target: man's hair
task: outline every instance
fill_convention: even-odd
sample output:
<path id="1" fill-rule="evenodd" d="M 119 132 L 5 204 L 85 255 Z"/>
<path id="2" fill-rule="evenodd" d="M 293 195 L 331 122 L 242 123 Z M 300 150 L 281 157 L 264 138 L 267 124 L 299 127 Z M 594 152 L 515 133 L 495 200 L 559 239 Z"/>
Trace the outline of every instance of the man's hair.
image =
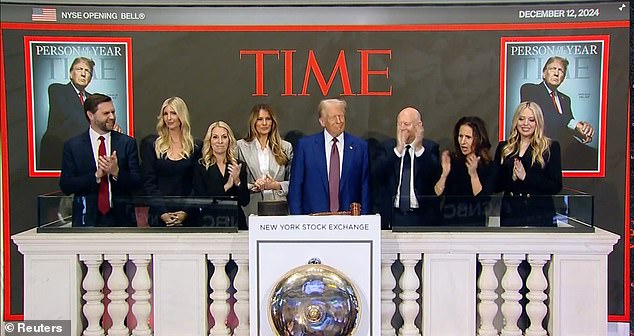
<path id="1" fill-rule="evenodd" d="M 85 57 L 78 57 L 74 59 L 70 67 L 69 72 L 72 72 L 73 69 L 76 64 L 80 62 L 85 62 L 90 67 L 90 71 L 91 75 L 92 75 L 95 64 L 95 63 L 91 58 Z"/>
<path id="2" fill-rule="evenodd" d="M 84 102 L 84 110 L 86 119 L 89 121 L 89 119 L 86 113 L 87 112 L 95 113 L 99 104 L 112 101 L 111 97 L 104 94 L 96 93 L 94 93 L 86 98 Z"/>
<path id="3" fill-rule="evenodd" d="M 564 67 L 564 76 L 567 72 L 567 68 L 569 64 L 569 62 L 566 58 L 559 56 L 553 56 L 549 58 L 548 59 L 544 65 L 542 71 L 544 72 L 550 64 L 556 61 L 559 61 Z"/>
<path id="4" fill-rule="evenodd" d="M 344 113 L 346 112 L 347 104 L 345 100 L 336 98 L 332 98 L 328 99 L 321 100 L 318 106 L 318 118 L 321 118 L 322 114 L 325 109 L 327 105 L 332 104 L 338 105 L 342 107 Z"/>

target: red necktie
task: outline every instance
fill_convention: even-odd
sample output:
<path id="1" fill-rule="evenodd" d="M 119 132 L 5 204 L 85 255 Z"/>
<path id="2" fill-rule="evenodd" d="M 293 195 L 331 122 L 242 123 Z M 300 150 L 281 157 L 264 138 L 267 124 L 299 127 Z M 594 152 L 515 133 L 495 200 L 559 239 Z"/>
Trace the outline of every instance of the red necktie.
<path id="1" fill-rule="evenodd" d="M 551 95 L 552 101 L 554 105 L 555 109 L 557 113 L 561 114 L 561 112 L 558 107 L 556 100 L 556 95 L 554 91 L 551 91 Z"/>
<path id="2" fill-rule="evenodd" d="M 84 102 L 84 98 L 82 92 L 80 91 L 78 95 L 81 103 L 83 107 Z"/>
<path id="3" fill-rule="evenodd" d="M 333 143 L 331 149 L 330 159 L 329 180 L 329 189 L 330 207 L 330 211 L 333 212 L 339 211 L 339 198 L 338 191 L 339 193 L 340 171 L 340 159 L 337 144 L 337 138 L 333 138 Z"/>
<path id="4" fill-rule="evenodd" d="M 109 189 L 108 176 L 104 174 L 101 178 L 98 191 L 98 208 L 100 212 L 104 215 L 110 210 L 109 193 Z M 98 138 L 100 142 L 98 152 L 99 157 L 106 155 L 105 140 L 104 136 L 101 136 Z"/>

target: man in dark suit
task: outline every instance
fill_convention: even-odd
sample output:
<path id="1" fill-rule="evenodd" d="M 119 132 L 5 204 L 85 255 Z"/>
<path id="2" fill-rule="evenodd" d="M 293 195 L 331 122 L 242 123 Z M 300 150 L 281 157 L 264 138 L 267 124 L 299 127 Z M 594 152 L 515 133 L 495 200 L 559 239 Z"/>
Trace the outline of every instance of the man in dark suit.
<path id="1" fill-rule="evenodd" d="M 521 101 L 532 101 L 538 104 L 542 109 L 544 117 L 544 135 L 559 141 L 564 151 L 562 164 L 564 170 L 596 170 L 598 166 L 598 159 L 597 150 L 587 144 L 592 141 L 594 134 L 594 127 L 589 122 L 576 120 L 572 114 L 570 97 L 558 90 L 559 86 L 564 82 L 569 62 L 564 57 L 554 56 L 548 59 L 544 66 L 542 76 L 543 80 L 540 84 L 525 83 L 520 90 Z"/>
<path id="2" fill-rule="evenodd" d="M 137 145 L 134 139 L 124 134 L 114 131 L 115 121 L 115 109 L 110 97 L 100 94 L 95 94 L 86 98 L 84 105 L 85 114 L 90 124 L 89 130 L 70 139 L 64 143 L 60 184 L 61 190 L 66 194 L 74 194 L 73 203 L 73 226 L 136 226 L 133 204 L 122 199 L 141 186 L 142 182 L 139 166 Z"/>
<path id="3" fill-rule="evenodd" d="M 61 156 L 63 144 L 70 136 L 79 132 L 85 128 L 83 102 L 90 94 L 85 90 L 91 81 L 95 64 L 92 59 L 85 57 L 79 57 L 74 59 L 69 71 L 70 82 L 66 84 L 54 83 L 48 87 L 49 107 L 48 121 L 46 130 L 41 140 L 37 165 L 37 169 L 54 170 L 60 169 L 61 164 L 59 160 Z"/>
<path id="4" fill-rule="evenodd" d="M 439 150 L 438 144 L 430 140 L 424 139 L 424 125 L 419 111 L 411 107 L 407 107 L 400 111 L 397 117 L 397 138 L 384 141 L 382 154 L 374 162 L 373 172 L 383 179 L 386 183 L 386 190 L 382 194 L 379 211 L 381 215 L 382 227 L 386 229 L 392 226 L 418 226 L 439 225 L 440 221 L 439 203 L 434 191 L 434 186 L 440 175 Z"/>
<path id="5" fill-rule="evenodd" d="M 320 212 L 333 212 L 349 210 L 351 202 L 361 203 L 361 214 L 367 214 L 371 209 L 369 185 L 368 148 L 366 142 L 345 132 L 345 122 L 346 102 L 338 99 L 327 99 L 320 102 L 318 109 L 319 113 L 319 121 L 324 130 L 319 133 L 301 138 L 298 143 L 292 162 L 289 187 L 288 199 L 290 214 L 308 214 Z"/>

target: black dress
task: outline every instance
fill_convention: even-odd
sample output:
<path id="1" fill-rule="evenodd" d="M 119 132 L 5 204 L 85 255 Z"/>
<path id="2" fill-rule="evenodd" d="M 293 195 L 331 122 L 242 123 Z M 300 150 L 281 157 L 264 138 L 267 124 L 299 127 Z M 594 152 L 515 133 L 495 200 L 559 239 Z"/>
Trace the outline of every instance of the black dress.
<path id="1" fill-rule="evenodd" d="M 486 187 L 491 171 L 491 164 L 480 161 L 477 168 L 477 173 L 483 189 L 478 195 L 474 196 L 471 184 L 471 178 L 463 158 L 458 159 L 453 157 L 451 159 L 451 169 L 446 180 L 442 203 L 443 225 L 452 226 L 485 226 L 487 217 L 486 214 L 490 198 L 489 193 Z"/>
<path id="2" fill-rule="evenodd" d="M 198 140 L 195 144 L 193 153 L 187 158 L 176 160 L 171 160 L 165 154 L 162 158 L 157 158 L 155 152 L 155 142 L 158 137 L 157 135 L 151 135 L 143 139 L 141 146 L 142 171 L 144 179 L 144 190 L 146 196 L 178 196 L 187 197 L 192 195 L 193 173 L 194 167 L 201 155 L 201 146 Z M 148 222 L 150 226 L 166 226 L 160 216 L 167 212 L 184 211 L 188 212 L 188 218 L 183 223 L 184 226 L 192 225 L 189 219 L 189 207 L 185 204 L 185 200 L 171 199 L 167 198 L 163 199 L 158 198 L 153 200 L 148 213 Z"/>
<path id="3" fill-rule="evenodd" d="M 493 166 L 493 188 L 495 192 L 504 192 L 500 212 L 500 226 L 529 226 L 552 227 L 557 226 L 554 220 L 555 208 L 552 196 L 560 191 L 562 187 L 562 175 L 560 146 L 557 141 L 551 140 L 550 151 L 544 156 L 545 164 L 543 168 L 537 163 L 531 165 L 533 154 L 530 146 L 523 156 L 513 155 L 505 158 L 504 162 L 500 163 L 501 153 L 506 141 L 500 142 L 497 147 Z M 527 175 L 523 181 L 519 180 L 513 181 L 512 176 L 515 157 L 520 158 Z"/>
<path id="4" fill-rule="evenodd" d="M 229 165 L 226 165 L 224 175 L 220 171 L 216 164 L 211 165 L 207 170 L 202 163 L 197 162 L 194 168 L 193 191 L 194 196 L 201 197 L 228 196 L 236 197 L 238 202 L 238 228 L 241 230 L 247 230 L 246 218 L 241 207 L 249 204 L 250 198 L 250 193 L 247 184 L 247 167 L 245 163 L 239 162 L 243 164 L 240 171 L 240 185 L 232 187 L 225 192 L 224 185 L 228 181 L 230 174 L 228 169 Z M 208 225 L 204 220 L 205 216 L 212 215 L 206 212 L 206 208 L 201 207 L 199 217 L 199 225 Z"/>

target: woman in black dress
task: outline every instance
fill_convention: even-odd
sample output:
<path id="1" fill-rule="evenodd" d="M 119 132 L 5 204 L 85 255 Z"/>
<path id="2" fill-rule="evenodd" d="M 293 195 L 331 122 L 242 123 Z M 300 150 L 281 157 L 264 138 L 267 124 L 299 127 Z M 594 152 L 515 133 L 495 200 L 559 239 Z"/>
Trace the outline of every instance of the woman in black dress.
<path id="1" fill-rule="evenodd" d="M 249 190 L 247 184 L 247 172 L 246 165 L 238 161 L 237 156 L 236 139 L 229 125 L 222 121 L 218 121 L 211 124 L 208 129 L 203 143 L 202 156 L 195 166 L 194 171 L 193 187 L 194 195 L 199 197 L 220 196 L 231 196 L 236 197 L 239 205 L 244 206 L 248 205 L 250 199 Z M 247 229 L 246 221 L 243 210 L 239 207 L 238 222 L 238 229 Z M 202 216 L 205 216 L 204 209 Z"/>
<path id="2" fill-rule="evenodd" d="M 146 195 L 158 197 L 150 208 L 148 219 L 149 226 L 179 226 L 188 224 L 188 214 L 185 205 L 178 199 L 159 199 L 163 196 L 190 196 L 192 191 L 193 167 L 200 157 L 201 149 L 201 144 L 195 142 L 191 134 L 188 107 L 181 97 L 170 97 L 164 101 L 161 107 L 156 127 L 157 134 L 146 137 L 141 144 L 142 171 L 144 175 L 144 190 Z"/>
<path id="3" fill-rule="evenodd" d="M 442 211 L 444 225 L 461 226 L 484 226 L 486 222 L 486 213 L 488 202 L 488 194 L 484 187 L 489 177 L 491 165 L 490 143 L 484 122 L 481 118 L 473 116 L 459 118 L 454 128 L 453 136 L 454 142 L 454 153 L 444 150 L 441 155 L 442 173 L 434 188 L 435 192 L 438 196 L 444 195 Z"/>
<path id="4" fill-rule="evenodd" d="M 500 226 L 537 226 L 546 227 L 557 226 L 554 219 L 555 213 L 554 201 L 551 196 L 558 193 L 562 187 L 562 178 L 560 148 L 559 142 L 548 138 L 544 134 L 544 120 L 542 111 L 538 104 L 527 101 L 519 104 L 514 113 L 511 130 L 508 140 L 499 143 L 494 157 L 493 186 L 495 192 L 504 192 L 500 212 Z"/>

